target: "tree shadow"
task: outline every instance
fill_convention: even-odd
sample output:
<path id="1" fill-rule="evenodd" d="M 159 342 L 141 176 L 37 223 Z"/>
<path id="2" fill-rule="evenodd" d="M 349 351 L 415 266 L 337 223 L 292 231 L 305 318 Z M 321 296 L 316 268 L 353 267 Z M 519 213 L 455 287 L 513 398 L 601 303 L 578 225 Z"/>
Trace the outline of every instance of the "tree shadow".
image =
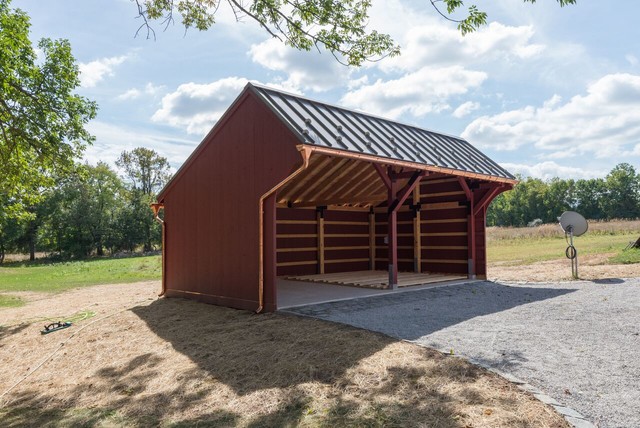
<path id="1" fill-rule="evenodd" d="M 31 324 L 28 323 L 18 324 L 19 325 L 4 327 L 6 326 L 0 326 L 0 347 L 6 346 L 1 343 L 5 339 L 10 337 L 19 333 L 30 326 Z"/>
<path id="2" fill-rule="evenodd" d="M 409 340 L 414 340 L 474 318 L 504 311 L 523 305 L 559 297 L 575 291 L 577 289 L 512 286 L 487 281 L 479 283 L 461 284 L 394 294 L 361 298 L 345 301 L 321 304 L 288 309 L 287 312 L 343 323 L 387 334 L 393 337 Z"/>

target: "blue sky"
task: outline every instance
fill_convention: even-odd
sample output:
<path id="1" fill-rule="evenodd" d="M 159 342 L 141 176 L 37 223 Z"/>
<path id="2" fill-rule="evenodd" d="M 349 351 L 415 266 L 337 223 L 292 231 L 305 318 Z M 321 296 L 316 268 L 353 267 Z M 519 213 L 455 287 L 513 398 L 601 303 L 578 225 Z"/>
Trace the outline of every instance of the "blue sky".
<path id="1" fill-rule="evenodd" d="M 427 0 L 373 1 L 370 27 L 391 34 L 402 47 L 402 55 L 352 70 L 337 63 L 329 53 L 298 52 L 271 38 L 246 17 L 238 24 L 224 3 L 215 26 L 207 32 L 185 31 L 178 22 L 164 31 L 160 24 L 155 25 L 157 40 L 147 40 L 145 32 L 133 37 L 140 24 L 135 4 L 128 0 L 95 1 L 63 0 L 14 0 L 12 5 L 26 11 L 31 16 L 33 40 L 45 37 L 69 39 L 82 72 L 81 94 L 99 102 L 99 115 L 88 127 L 97 139 L 84 155 L 91 164 L 101 159 L 112 164 L 121 151 L 143 146 L 152 148 L 168 158 L 175 169 L 182 163 L 249 80 L 282 88 L 308 97 L 361 110 L 446 133 L 462 136 L 512 172 L 541 177 L 585 178 L 603 176 L 619 162 L 628 162 L 640 171 L 640 26 L 636 25 L 640 9 L 638 0 L 603 2 L 579 0 L 577 5 L 561 8 L 553 0 L 540 0 L 534 5 L 517 0 L 478 2 L 489 14 L 490 24 L 478 32 L 462 38 L 453 24 L 438 17 Z"/>

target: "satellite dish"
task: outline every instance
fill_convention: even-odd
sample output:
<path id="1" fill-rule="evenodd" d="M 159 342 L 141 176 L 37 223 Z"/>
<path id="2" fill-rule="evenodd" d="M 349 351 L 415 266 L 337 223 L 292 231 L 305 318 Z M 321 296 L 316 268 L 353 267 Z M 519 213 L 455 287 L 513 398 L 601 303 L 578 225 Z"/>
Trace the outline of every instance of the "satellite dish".
<path id="1" fill-rule="evenodd" d="M 572 274 L 573 278 L 578 279 L 578 268 L 577 251 L 573 244 L 573 238 L 584 234 L 588 229 L 588 224 L 584 217 L 576 212 L 570 211 L 565 211 L 559 218 L 560 225 L 565 233 L 565 237 L 567 240 L 568 246 L 565 252 L 566 257 L 571 260 Z"/>
<path id="2" fill-rule="evenodd" d="M 561 227 L 565 233 L 569 233 L 576 237 L 582 235 L 587 232 L 588 228 L 588 224 L 584 217 L 578 213 L 573 211 L 565 211 L 559 219 Z"/>

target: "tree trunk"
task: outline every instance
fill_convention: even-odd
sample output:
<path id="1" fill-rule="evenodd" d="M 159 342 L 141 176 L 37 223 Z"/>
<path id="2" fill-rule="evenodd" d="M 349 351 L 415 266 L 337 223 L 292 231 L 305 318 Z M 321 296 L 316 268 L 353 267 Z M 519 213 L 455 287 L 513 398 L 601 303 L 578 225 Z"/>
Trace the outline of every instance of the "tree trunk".
<path id="1" fill-rule="evenodd" d="M 34 241 L 31 236 L 29 243 L 29 249 L 30 255 L 29 260 L 31 261 L 35 261 L 35 241 Z"/>

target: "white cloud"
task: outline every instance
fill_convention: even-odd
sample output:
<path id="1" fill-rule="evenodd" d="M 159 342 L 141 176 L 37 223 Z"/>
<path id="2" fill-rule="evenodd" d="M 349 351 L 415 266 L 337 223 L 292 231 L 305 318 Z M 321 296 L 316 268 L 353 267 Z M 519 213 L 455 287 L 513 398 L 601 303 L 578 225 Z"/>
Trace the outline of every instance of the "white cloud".
<path id="1" fill-rule="evenodd" d="M 363 86 L 344 95 L 341 101 L 344 105 L 392 118 L 396 118 L 406 113 L 418 117 L 433 112 L 437 112 L 451 108 L 447 103 L 448 97 L 467 93 L 469 89 L 480 86 L 487 77 L 487 73 L 467 70 L 460 66 L 452 66 L 443 68 L 424 67 L 414 73 L 410 73 L 394 80 L 384 81 L 379 79 L 375 83 Z"/>
<path id="2" fill-rule="evenodd" d="M 586 95 L 576 95 L 563 104 L 559 97 L 554 96 L 540 107 L 528 106 L 522 108 L 493 115 L 480 117 L 468 125 L 462 136 L 482 147 L 498 150 L 513 150 L 525 147 L 534 147 L 549 153 L 551 157 L 560 158 L 564 152 L 571 151 L 578 154 L 592 154 L 599 158 L 619 156 L 640 142 L 640 75 L 622 74 L 609 74 L 588 86 Z"/>
<path id="3" fill-rule="evenodd" d="M 637 57 L 631 54 L 627 54 L 625 57 L 625 58 L 628 62 L 630 65 L 635 66 L 639 63 L 639 61 Z"/>
<path id="4" fill-rule="evenodd" d="M 79 65 L 81 86 L 87 88 L 94 87 L 107 76 L 113 76 L 114 74 L 113 70 L 116 66 L 121 64 L 128 59 L 128 55 L 123 55 L 123 56 L 104 58 L 92 61 L 88 63 L 80 63 Z"/>
<path id="5" fill-rule="evenodd" d="M 338 63 L 334 57 L 327 51 L 320 53 L 314 51 L 304 52 L 285 45 L 281 41 L 271 38 L 261 43 L 252 45 L 249 51 L 249 55 L 253 61 L 270 70 L 284 73 L 288 77 L 279 83 L 287 89 L 296 91 L 310 89 L 316 92 L 325 91 L 340 86 L 347 80 L 352 71 L 351 69 Z"/>
<path id="6" fill-rule="evenodd" d="M 529 26 L 512 27 L 493 22 L 473 33 L 464 36 L 456 29 L 437 22 L 424 25 L 410 27 L 403 36 L 402 56 L 385 59 L 378 65 L 381 69 L 388 72 L 396 70 L 414 70 L 427 64 L 431 66 L 459 64 L 463 60 L 467 65 L 470 61 L 475 63 L 509 59 L 523 60 L 537 56 L 545 50 L 545 45 L 530 43 L 534 33 L 533 27 Z"/>
<path id="7" fill-rule="evenodd" d="M 467 101 L 456 108 L 452 114 L 452 116 L 456 117 L 457 118 L 461 118 L 466 116 L 471 113 L 471 112 L 480 108 L 480 104 L 475 102 Z"/>
<path id="8" fill-rule="evenodd" d="M 606 170 L 585 169 L 560 165 L 552 161 L 544 162 L 532 165 L 508 163 L 501 163 L 500 165 L 512 173 L 541 179 L 545 180 L 549 180 L 556 177 L 567 179 L 587 179 L 591 178 L 602 177 L 608 174 Z"/>
<path id="9" fill-rule="evenodd" d="M 121 101 L 140 98 L 144 94 L 151 96 L 157 95 L 165 90 L 165 86 L 160 85 L 158 86 L 154 85 L 150 82 L 145 85 L 143 90 L 132 88 L 117 96 L 116 99 Z"/>
<path id="10" fill-rule="evenodd" d="M 142 94 L 142 91 L 138 90 L 140 89 L 133 88 L 132 88 L 121 94 L 116 97 L 119 100 L 127 100 L 139 98 Z"/>
<path id="11" fill-rule="evenodd" d="M 160 134 L 146 133 L 137 128 L 130 129 L 95 120 L 88 124 L 87 128 L 91 134 L 96 136 L 96 142 L 92 145 L 88 146 L 84 154 L 84 159 L 95 165 L 99 160 L 115 166 L 115 161 L 124 150 L 130 150 L 136 147 L 147 147 L 155 150 L 161 155 L 166 157 L 174 168 L 179 167 L 190 154 L 199 142 L 181 138 L 174 138 L 164 133 Z"/>
<path id="12" fill-rule="evenodd" d="M 185 128 L 189 134 L 203 135 L 208 132 L 242 90 L 247 83 L 248 79 L 237 77 L 229 77 L 207 84 L 199 84 L 191 82 L 180 85 L 175 91 L 165 95 L 162 99 L 161 108 L 153 114 L 152 121 L 166 123 L 173 126 Z"/>

